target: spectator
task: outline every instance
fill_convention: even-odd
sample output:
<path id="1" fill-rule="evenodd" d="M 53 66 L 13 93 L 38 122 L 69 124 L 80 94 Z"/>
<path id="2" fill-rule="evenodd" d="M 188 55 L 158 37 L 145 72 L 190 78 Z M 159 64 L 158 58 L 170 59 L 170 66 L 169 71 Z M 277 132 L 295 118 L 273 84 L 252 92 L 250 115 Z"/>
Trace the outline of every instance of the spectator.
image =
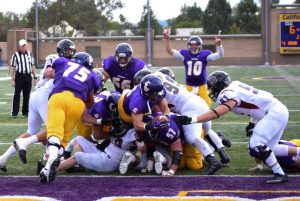
<path id="1" fill-rule="evenodd" d="M 15 88 L 13 100 L 13 106 L 11 116 L 12 114 L 12 118 L 16 118 L 19 112 L 20 98 L 21 91 L 23 93 L 23 97 L 22 114 L 23 118 L 28 116 L 29 99 L 32 86 L 32 78 L 31 73 L 33 76 L 34 80 L 37 80 L 36 73 L 35 62 L 33 56 L 31 52 L 27 50 L 27 41 L 23 39 L 22 38 L 19 42 L 19 50 L 12 55 L 10 71 L 11 80 L 12 82 L 12 86 Z"/>

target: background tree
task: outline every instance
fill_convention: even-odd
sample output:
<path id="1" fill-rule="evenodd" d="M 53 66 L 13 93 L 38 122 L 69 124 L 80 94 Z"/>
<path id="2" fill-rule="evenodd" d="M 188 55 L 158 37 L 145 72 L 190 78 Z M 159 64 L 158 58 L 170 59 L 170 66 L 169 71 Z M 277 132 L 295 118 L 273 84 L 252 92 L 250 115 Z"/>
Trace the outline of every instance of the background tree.
<path id="1" fill-rule="evenodd" d="M 203 20 L 203 24 L 204 32 L 207 34 L 217 34 L 220 29 L 224 35 L 229 33 L 229 28 L 231 24 L 232 20 L 231 15 L 232 11 L 229 3 L 226 2 L 226 0 L 209 0 L 206 10 L 204 12 Z"/>
<path id="2" fill-rule="evenodd" d="M 55 36 L 59 35 L 62 36 L 68 36 L 71 34 L 66 32 L 56 33 L 56 28 L 65 26 L 65 22 L 75 29 L 79 32 L 84 36 L 89 36 L 106 35 L 108 32 L 111 25 L 110 23 L 112 19 L 112 12 L 115 10 L 123 7 L 121 0 L 96 0 L 96 4 L 94 0 L 59 0 L 55 1 L 45 0 L 39 0 L 39 20 L 40 30 L 50 36 L 50 32 Z M 32 27 L 36 26 L 35 25 L 35 2 L 34 2 L 27 16 Z"/>
<path id="3" fill-rule="evenodd" d="M 243 0 L 235 7 L 234 12 L 234 22 L 241 31 L 241 33 L 246 33 L 251 34 L 260 33 L 260 25 L 261 27 L 260 18 L 259 9 L 255 2 L 252 0 Z"/>
<path id="4" fill-rule="evenodd" d="M 138 22 L 137 30 L 134 30 L 135 34 L 140 35 L 145 35 L 147 30 L 147 26 L 148 14 L 147 4 L 143 6 L 143 11 L 141 19 L 139 23 Z M 151 27 L 154 32 L 154 35 L 161 35 L 163 30 L 163 29 L 159 23 L 151 8 L 151 6 L 149 10 L 150 14 L 150 21 Z"/>
<path id="5" fill-rule="evenodd" d="M 5 14 L 1 12 L 0 13 L 0 41 L 2 42 L 7 41 L 7 31 L 10 29 L 15 29 L 27 27 L 31 27 L 29 23 L 28 24 L 28 20 L 21 15 L 17 15 L 16 13 L 10 12 L 6 12 Z"/>
<path id="6" fill-rule="evenodd" d="M 294 3 L 296 3 L 300 4 L 300 0 L 295 0 Z"/>
<path id="7" fill-rule="evenodd" d="M 203 22 L 202 24 L 203 18 L 203 12 L 200 6 L 199 8 L 195 2 L 193 5 L 194 6 L 186 6 L 186 4 L 181 8 L 181 12 L 179 16 L 168 21 L 169 25 L 172 29 L 173 30 L 177 28 L 198 28 L 203 26 Z"/>

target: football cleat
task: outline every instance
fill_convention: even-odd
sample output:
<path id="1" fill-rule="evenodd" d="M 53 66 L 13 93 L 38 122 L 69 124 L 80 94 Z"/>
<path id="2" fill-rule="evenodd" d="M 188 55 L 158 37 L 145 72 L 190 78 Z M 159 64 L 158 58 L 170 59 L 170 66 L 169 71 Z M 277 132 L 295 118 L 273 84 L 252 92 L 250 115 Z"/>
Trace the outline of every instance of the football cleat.
<path id="1" fill-rule="evenodd" d="M 230 158 L 225 151 L 224 146 L 222 149 L 221 147 L 218 151 L 218 155 L 219 154 L 221 160 L 220 160 L 222 164 L 225 164 L 230 162 Z"/>
<path id="2" fill-rule="evenodd" d="M 225 147 L 230 148 L 231 146 L 231 141 L 229 139 L 225 137 L 225 135 L 220 132 L 217 132 L 217 134 L 220 138 L 222 142 L 222 143 Z"/>
<path id="3" fill-rule="evenodd" d="M 20 160 L 24 163 L 27 163 L 26 152 L 27 148 L 29 145 L 24 138 L 17 138 L 19 139 L 15 139 L 14 144 L 19 153 Z"/>
<path id="4" fill-rule="evenodd" d="M 37 175 L 39 175 L 42 169 L 45 167 L 42 161 L 43 160 L 38 160 L 37 163 Z"/>
<path id="5" fill-rule="evenodd" d="M 50 183 L 54 181 L 56 177 L 57 171 L 57 169 L 60 163 L 60 158 L 55 158 L 57 159 L 54 159 L 52 163 L 49 161 L 47 161 L 51 164 L 49 164 L 50 168 L 48 169 L 45 167 L 42 169 L 39 175 L 40 175 L 40 182 L 44 184 L 45 183 Z"/>
<path id="6" fill-rule="evenodd" d="M 130 151 L 126 151 L 124 154 L 120 164 L 119 169 L 120 174 L 126 174 L 126 173 L 128 169 L 128 167 L 131 162 L 132 161 L 133 161 L 135 157 Z"/>
<path id="7" fill-rule="evenodd" d="M 209 155 L 205 157 L 205 158 L 209 164 L 209 166 L 206 172 L 207 175 L 212 175 L 223 167 L 223 164 L 216 159 L 213 155 Z"/>
<path id="8" fill-rule="evenodd" d="M 266 183 L 269 184 L 274 184 L 283 183 L 288 181 L 288 176 L 286 174 L 282 175 L 277 173 L 275 173 L 273 178 L 271 180 L 267 180 Z"/>
<path id="9" fill-rule="evenodd" d="M 0 159 L 0 170 L 4 172 L 7 172 L 6 163 L 7 163 L 7 159 L 5 157 L 1 156 Z"/>
<path id="10" fill-rule="evenodd" d="M 156 174 L 161 174 L 162 172 L 163 165 L 163 161 L 162 157 L 163 157 L 158 151 L 154 151 L 153 156 L 154 156 L 155 164 L 154 166 Z"/>

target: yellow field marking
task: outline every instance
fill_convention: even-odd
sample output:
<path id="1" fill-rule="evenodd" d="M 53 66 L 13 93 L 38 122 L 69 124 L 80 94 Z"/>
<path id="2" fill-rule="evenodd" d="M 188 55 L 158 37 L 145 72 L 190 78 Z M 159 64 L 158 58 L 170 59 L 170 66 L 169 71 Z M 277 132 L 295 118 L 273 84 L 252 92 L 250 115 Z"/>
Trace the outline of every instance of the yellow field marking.
<path id="1" fill-rule="evenodd" d="M 255 199 L 245 198 L 236 197 L 230 196 L 205 196 L 185 197 L 178 197 L 174 196 L 172 197 L 144 196 L 139 196 L 133 197 L 129 196 L 126 196 L 122 197 L 104 197 L 97 200 L 98 201 L 255 201 Z M 299 201 L 300 197 L 279 197 L 281 198 L 264 199 L 260 201 Z"/>
<path id="2" fill-rule="evenodd" d="M 96 201 L 255 201 L 251 199 L 234 197 L 220 196 L 208 197 L 210 196 L 192 197 L 154 197 L 148 196 L 150 197 L 145 196 L 143 196 L 138 197 L 105 197 L 98 200 Z"/>
<path id="3" fill-rule="evenodd" d="M 179 196 L 187 196 L 189 192 L 190 193 L 245 193 L 243 194 L 252 193 L 250 194 L 257 193 L 268 193 L 272 194 L 285 193 L 300 193 L 299 190 L 275 190 L 277 191 L 271 190 L 189 190 L 187 191 L 178 191 L 180 192 L 176 195 Z"/>
<path id="4" fill-rule="evenodd" d="M 47 197 L 31 196 L 23 196 L 19 195 L 21 196 L 0 196 L 0 201 L 21 201 L 19 200 L 24 201 L 56 201 L 58 200 L 53 198 Z"/>

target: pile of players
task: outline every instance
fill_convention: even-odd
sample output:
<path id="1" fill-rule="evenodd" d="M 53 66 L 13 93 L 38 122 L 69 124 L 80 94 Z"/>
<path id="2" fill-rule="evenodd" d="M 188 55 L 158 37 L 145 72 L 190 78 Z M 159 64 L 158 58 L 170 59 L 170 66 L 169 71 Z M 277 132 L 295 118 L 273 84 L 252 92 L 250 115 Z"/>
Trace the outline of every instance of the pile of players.
<path id="1" fill-rule="evenodd" d="M 219 132 L 213 131 L 211 121 L 225 113 L 218 109 L 210 110 L 207 102 L 197 94 L 206 87 L 206 70 L 200 73 L 196 70 L 188 70 L 196 59 L 194 68 L 199 70 L 199 64 L 206 68 L 207 61 L 220 58 L 224 53 L 220 39 L 216 39 L 218 53 L 202 50 L 202 39 L 197 36 L 192 36 L 188 41 L 188 47 L 186 51 L 177 51 L 171 48 L 168 33 L 164 33 L 166 41 L 166 50 L 174 56 L 183 60 L 187 70 L 187 79 L 197 79 L 201 81 L 194 86 L 184 87 L 175 81 L 175 76 L 172 70 L 168 68 L 162 68 L 155 72 L 148 70 L 142 60 L 133 57 L 133 49 L 129 43 L 121 43 L 117 45 L 114 55 L 103 60 L 102 70 L 94 68 L 93 59 L 87 52 L 76 53 L 75 43 L 67 39 L 61 40 L 57 46 L 57 54 L 49 55 L 46 60 L 41 79 L 31 96 L 27 132 L 19 136 L 4 154 L 0 156 L 0 169 L 6 171 L 6 163 L 11 156 L 18 151 L 21 161 L 26 163 L 26 149 L 33 143 L 42 142 L 46 145 L 45 164 L 39 161 L 38 166 L 38 173 L 41 183 L 49 183 L 54 181 L 58 171 L 74 171 L 87 169 L 98 172 L 110 172 L 118 170 L 122 174 L 126 174 L 129 166 L 146 173 L 155 171 L 158 175 L 167 176 L 173 176 L 179 168 L 186 168 L 197 170 L 203 168 L 203 157 L 208 165 L 206 172 L 208 176 L 214 174 L 231 161 L 223 146 L 230 147 L 232 143 Z M 277 162 L 273 160 L 272 155 L 276 159 L 266 140 L 261 137 L 254 140 L 254 147 L 249 147 L 252 155 L 276 170 L 273 178 L 267 183 L 281 183 L 288 180 Z M 211 97 L 216 99 L 226 87 L 230 86 L 229 76 L 218 77 L 213 74 L 208 77 L 208 87 Z M 219 103 L 229 110 L 233 110 L 241 106 L 232 95 L 232 103 L 225 103 L 230 100 L 231 96 L 223 96 L 229 98 Z M 281 155 L 300 155 L 300 151 L 297 147 L 290 151 L 290 146 L 281 149 Z M 107 91 L 103 86 L 109 78 L 114 85 L 115 91 Z M 256 127 L 253 123 L 246 128 L 248 132 L 255 132 L 252 136 L 256 136 L 255 131 Z M 197 119 L 197 115 L 208 115 L 207 119 Z M 46 123 L 46 131 L 40 131 L 42 123 Z M 71 139 L 76 127 L 78 136 Z M 214 150 L 219 154 L 220 161 L 214 156 Z M 223 85 L 215 90 L 215 86 L 221 83 Z M 249 107 L 244 109 L 252 110 L 257 108 Z M 196 91 L 195 94 L 187 90 Z M 262 119 L 263 115 L 256 119 Z M 290 152 L 282 152 L 283 149 Z"/>

